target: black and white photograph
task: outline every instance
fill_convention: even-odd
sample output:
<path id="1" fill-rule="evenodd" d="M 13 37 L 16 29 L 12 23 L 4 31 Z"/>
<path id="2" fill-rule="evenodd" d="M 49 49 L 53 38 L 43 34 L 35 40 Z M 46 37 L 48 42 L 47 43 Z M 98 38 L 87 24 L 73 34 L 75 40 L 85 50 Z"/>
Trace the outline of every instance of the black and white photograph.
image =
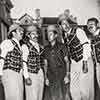
<path id="1" fill-rule="evenodd" d="M 100 100 L 100 0 L 0 0 L 0 100 Z"/>

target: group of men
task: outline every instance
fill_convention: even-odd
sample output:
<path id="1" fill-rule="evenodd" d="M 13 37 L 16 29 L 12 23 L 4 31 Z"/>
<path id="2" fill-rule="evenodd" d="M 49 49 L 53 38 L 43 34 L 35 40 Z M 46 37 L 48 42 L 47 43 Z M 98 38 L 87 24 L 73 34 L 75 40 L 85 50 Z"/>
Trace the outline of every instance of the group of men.
<path id="1" fill-rule="evenodd" d="M 25 34 L 23 29 L 21 25 L 16 23 L 12 25 L 9 29 L 8 35 L 8 39 L 5 40 L 1 43 L 0 48 L 1 51 L 0 56 L 0 79 L 2 82 L 4 87 L 5 97 L 6 100 L 23 100 L 23 84 L 25 84 L 25 88 L 26 100 L 41 100 L 43 99 L 44 87 L 45 83 L 48 87 L 48 91 L 50 92 L 50 99 L 53 100 L 95 100 L 94 97 L 94 73 L 96 68 L 96 74 L 99 87 L 100 87 L 100 64 L 99 66 L 100 60 L 100 30 L 98 27 L 99 22 L 97 18 L 92 18 L 88 19 L 87 23 L 87 27 L 88 31 L 85 32 L 85 31 L 80 28 L 76 27 L 72 27 L 71 21 L 63 14 L 59 17 L 59 27 L 61 31 L 58 31 L 57 27 L 54 25 L 49 25 L 47 28 L 47 36 L 49 43 L 46 47 L 41 46 L 38 42 L 38 30 L 37 26 L 33 25 L 27 26 Z M 27 40 L 21 47 L 20 43 L 20 40 L 22 40 L 24 33 L 27 38 Z M 61 38 L 62 42 L 57 40 L 59 32 L 61 32 L 62 36 Z M 24 77 L 24 82 L 23 79 L 23 75 Z"/>

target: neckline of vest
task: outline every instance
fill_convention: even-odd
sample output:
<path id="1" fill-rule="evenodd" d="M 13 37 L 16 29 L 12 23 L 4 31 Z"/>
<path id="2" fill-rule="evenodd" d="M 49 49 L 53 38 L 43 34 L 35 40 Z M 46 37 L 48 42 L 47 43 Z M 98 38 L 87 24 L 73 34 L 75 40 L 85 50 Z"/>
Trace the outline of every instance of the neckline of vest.
<path id="1" fill-rule="evenodd" d="M 17 46 L 19 51 L 21 51 L 21 49 L 18 45 L 14 40 L 11 40 L 11 41 L 15 47 L 16 46 Z"/>
<path id="2" fill-rule="evenodd" d="M 40 53 L 41 55 L 43 51 L 40 45 L 39 46 L 40 52 L 38 52 L 36 48 L 33 46 L 31 42 L 27 43 L 33 48 L 34 48 L 34 51 L 35 53 L 40 55 Z"/>

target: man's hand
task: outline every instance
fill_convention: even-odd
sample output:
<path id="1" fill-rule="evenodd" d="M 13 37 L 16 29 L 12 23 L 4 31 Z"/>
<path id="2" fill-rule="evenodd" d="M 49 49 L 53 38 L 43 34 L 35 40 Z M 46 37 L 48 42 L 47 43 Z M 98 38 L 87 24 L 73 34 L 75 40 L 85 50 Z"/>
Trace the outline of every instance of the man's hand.
<path id="1" fill-rule="evenodd" d="M 64 79 L 65 84 L 68 84 L 70 81 L 68 75 L 66 75 Z"/>
<path id="2" fill-rule="evenodd" d="M 25 79 L 25 84 L 30 86 L 31 84 L 32 86 L 32 80 L 30 78 L 26 78 L 28 79 Z"/>
<path id="3" fill-rule="evenodd" d="M 88 66 L 87 61 L 83 61 L 83 66 L 82 67 L 83 73 L 87 73 L 88 71 Z"/>
<path id="4" fill-rule="evenodd" d="M 45 81 L 46 86 L 49 86 L 49 81 L 47 77 Z"/>

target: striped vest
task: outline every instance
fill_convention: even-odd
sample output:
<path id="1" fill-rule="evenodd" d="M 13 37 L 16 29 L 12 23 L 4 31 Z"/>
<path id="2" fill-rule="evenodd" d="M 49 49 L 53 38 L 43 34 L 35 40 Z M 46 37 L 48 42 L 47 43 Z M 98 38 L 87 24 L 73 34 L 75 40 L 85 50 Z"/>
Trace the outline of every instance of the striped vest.
<path id="1" fill-rule="evenodd" d="M 67 38 L 69 38 L 69 43 L 68 43 L 70 51 L 70 57 L 77 62 L 81 60 L 83 57 L 83 49 L 82 44 L 81 44 L 79 39 L 77 38 L 76 34 L 72 35 L 71 35 Z"/>
<path id="2" fill-rule="evenodd" d="M 92 38 L 91 42 L 91 46 L 94 53 L 96 57 L 95 58 L 96 62 L 100 63 L 100 34 Z"/>
<path id="3" fill-rule="evenodd" d="M 11 40 L 13 45 L 14 45 L 14 49 L 12 51 L 8 52 L 5 58 L 4 64 L 4 68 L 2 69 L 6 70 L 4 69 L 9 69 L 13 70 L 17 72 L 21 72 L 20 71 L 22 68 L 22 53 L 16 42 L 13 40 Z"/>
<path id="4" fill-rule="evenodd" d="M 44 49 L 40 48 L 40 53 L 38 52 L 37 51 L 34 47 L 29 41 L 27 44 L 29 50 L 29 54 L 27 59 L 28 71 L 32 73 L 38 73 L 38 72 L 42 66 L 43 65 L 43 61 L 42 54 L 43 50 Z"/>

